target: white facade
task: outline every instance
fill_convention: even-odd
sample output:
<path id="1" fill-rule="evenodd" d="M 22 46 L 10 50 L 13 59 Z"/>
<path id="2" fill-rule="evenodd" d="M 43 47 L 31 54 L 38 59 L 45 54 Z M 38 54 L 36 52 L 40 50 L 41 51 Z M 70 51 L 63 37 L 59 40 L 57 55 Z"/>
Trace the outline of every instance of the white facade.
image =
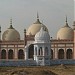
<path id="1" fill-rule="evenodd" d="M 37 65 L 42 65 L 42 66 L 46 65 L 50 65 L 50 62 L 51 52 L 50 48 L 51 50 L 50 45 L 50 40 L 49 42 L 50 38 L 49 33 L 43 29 L 43 25 L 40 30 L 35 36 L 34 49 L 34 60 L 36 61 Z"/>

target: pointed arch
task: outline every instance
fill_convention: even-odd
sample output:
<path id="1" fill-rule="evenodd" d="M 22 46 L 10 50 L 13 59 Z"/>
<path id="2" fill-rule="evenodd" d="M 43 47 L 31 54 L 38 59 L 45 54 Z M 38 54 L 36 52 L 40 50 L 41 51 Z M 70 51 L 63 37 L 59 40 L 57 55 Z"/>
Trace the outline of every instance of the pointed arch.
<path id="1" fill-rule="evenodd" d="M 13 59 L 13 50 L 11 48 L 8 52 L 8 59 Z"/>
<path id="2" fill-rule="evenodd" d="M 6 50 L 4 48 L 1 52 L 1 59 L 6 59 Z"/>
<path id="3" fill-rule="evenodd" d="M 58 55 L 58 59 L 64 59 L 64 50 L 63 49 L 59 49 Z"/>
<path id="4" fill-rule="evenodd" d="M 18 52 L 18 59 L 24 59 L 24 52 L 21 48 Z"/>
<path id="5" fill-rule="evenodd" d="M 33 58 L 34 52 L 34 44 L 32 44 L 29 46 L 28 53 L 28 58 Z"/>
<path id="6" fill-rule="evenodd" d="M 67 49 L 66 55 L 67 59 L 72 59 L 73 56 L 72 49 Z"/>

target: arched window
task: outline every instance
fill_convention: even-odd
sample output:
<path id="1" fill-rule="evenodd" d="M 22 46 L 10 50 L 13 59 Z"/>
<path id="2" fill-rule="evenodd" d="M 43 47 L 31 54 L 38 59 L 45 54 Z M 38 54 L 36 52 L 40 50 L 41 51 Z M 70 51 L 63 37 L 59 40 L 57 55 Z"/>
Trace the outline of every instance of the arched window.
<path id="1" fill-rule="evenodd" d="M 18 59 L 24 59 L 24 52 L 21 48 L 18 52 Z"/>
<path id="2" fill-rule="evenodd" d="M 39 55 L 43 55 L 43 51 L 41 46 L 39 49 Z"/>
<path id="3" fill-rule="evenodd" d="M 67 59 L 72 59 L 73 53 L 72 54 L 72 49 L 67 49 L 66 55 Z"/>
<path id="4" fill-rule="evenodd" d="M 48 47 L 46 47 L 45 50 L 45 55 L 48 55 Z"/>
<path id="5" fill-rule="evenodd" d="M 4 48 L 1 52 L 1 59 L 6 59 L 6 50 Z"/>
<path id="6" fill-rule="evenodd" d="M 53 50 L 51 48 L 51 59 L 53 59 Z"/>
<path id="7" fill-rule="evenodd" d="M 32 59 L 34 54 L 34 46 L 35 45 L 31 44 L 28 49 L 28 58 Z"/>
<path id="8" fill-rule="evenodd" d="M 13 50 L 10 49 L 8 52 L 8 59 L 13 59 Z"/>
<path id="9" fill-rule="evenodd" d="M 64 50 L 63 49 L 59 49 L 58 56 L 59 59 L 64 59 Z"/>

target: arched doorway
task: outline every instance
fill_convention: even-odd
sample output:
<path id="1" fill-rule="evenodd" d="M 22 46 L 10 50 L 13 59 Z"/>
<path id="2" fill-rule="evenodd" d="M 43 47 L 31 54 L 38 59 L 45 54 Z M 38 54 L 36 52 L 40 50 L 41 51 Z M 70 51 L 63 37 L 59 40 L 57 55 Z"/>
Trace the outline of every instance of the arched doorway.
<path id="1" fill-rule="evenodd" d="M 67 49 L 66 55 L 67 59 L 72 59 L 72 55 L 73 57 L 72 53 L 72 49 Z"/>
<path id="2" fill-rule="evenodd" d="M 1 52 L 1 59 L 6 59 L 6 50 L 4 48 Z"/>
<path id="3" fill-rule="evenodd" d="M 51 59 L 53 59 L 53 50 L 51 48 Z"/>
<path id="4" fill-rule="evenodd" d="M 13 59 L 13 50 L 11 48 L 8 52 L 8 59 Z"/>
<path id="5" fill-rule="evenodd" d="M 18 52 L 18 59 L 24 59 L 24 52 L 21 48 Z"/>
<path id="6" fill-rule="evenodd" d="M 34 45 L 32 43 L 29 47 L 28 56 L 28 58 L 31 58 L 29 59 L 33 58 L 34 52 Z"/>
<path id="7" fill-rule="evenodd" d="M 58 55 L 58 59 L 64 59 L 64 50 L 63 49 L 59 49 Z"/>

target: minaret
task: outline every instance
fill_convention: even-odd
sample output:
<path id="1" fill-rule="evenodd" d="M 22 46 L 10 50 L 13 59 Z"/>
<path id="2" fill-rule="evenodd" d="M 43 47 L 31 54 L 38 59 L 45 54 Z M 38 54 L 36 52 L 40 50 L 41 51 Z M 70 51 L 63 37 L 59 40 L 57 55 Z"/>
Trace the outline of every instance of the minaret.
<path id="1" fill-rule="evenodd" d="M 24 29 L 24 42 L 25 54 L 25 60 L 28 60 L 28 49 L 26 36 L 26 29 Z"/>
<path id="2" fill-rule="evenodd" d="M 73 57 L 75 60 L 75 20 L 73 24 L 74 36 L 74 53 Z"/>
<path id="3" fill-rule="evenodd" d="M 1 39 L 1 25 L 0 27 L 0 41 Z"/>
<path id="4" fill-rule="evenodd" d="M 26 36 L 26 29 L 24 29 L 24 45 L 25 47 L 27 43 Z"/>

